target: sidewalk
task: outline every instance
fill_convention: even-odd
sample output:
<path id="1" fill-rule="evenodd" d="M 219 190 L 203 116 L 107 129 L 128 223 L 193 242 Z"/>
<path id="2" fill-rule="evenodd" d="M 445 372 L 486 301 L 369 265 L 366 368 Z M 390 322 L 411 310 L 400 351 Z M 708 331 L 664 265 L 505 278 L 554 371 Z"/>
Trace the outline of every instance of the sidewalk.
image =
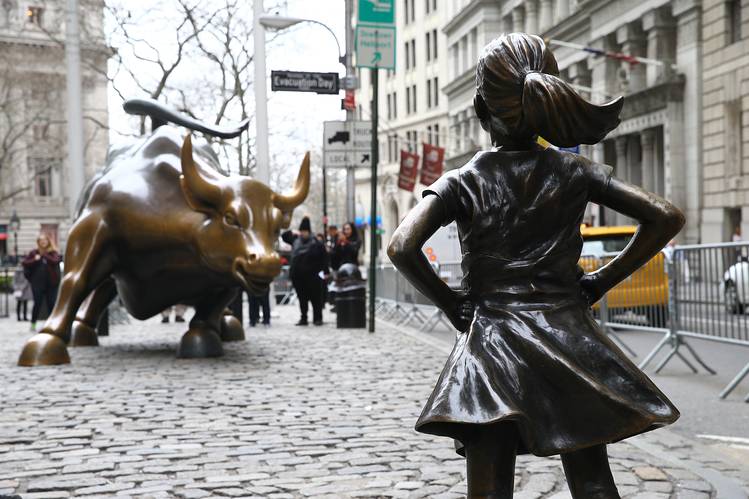
<path id="1" fill-rule="evenodd" d="M 219 359 L 177 360 L 174 352 L 185 325 L 161 325 L 157 319 L 114 327 L 98 348 L 71 349 L 71 366 L 26 369 L 14 365 L 28 332 L 26 323 L 0 319 L 0 332 L 5 340 L 0 353 L 0 494 L 20 494 L 24 499 L 82 497 L 255 497 L 259 498 L 348 497 L 390 498 L 395 497 L 459 498 L 465 495 L 464 463 L 449 440 L 415 433 L 413 425 L 445 360 L 449 345 L 417 333 L 398 331 L 380 322 L 374 335 L 362 330 L 336 330 L 334 326 L 294 328 L 297 312 L 294 307 L 276 307 L 281 316 L 271 328 L 248 329 L 248 341 L 225 345 L 226 355 Z M 749 480 L 749 470 L 704 446 L 666 430 L 661 430 L 610 447 L 611 461 L 622 496 L 641 499 L 746 497 L 747 484 L 738 485 L 740 476 Z M 517 464 L 516 498 L 568 498 L 559 460 L 522 456 Z"/>

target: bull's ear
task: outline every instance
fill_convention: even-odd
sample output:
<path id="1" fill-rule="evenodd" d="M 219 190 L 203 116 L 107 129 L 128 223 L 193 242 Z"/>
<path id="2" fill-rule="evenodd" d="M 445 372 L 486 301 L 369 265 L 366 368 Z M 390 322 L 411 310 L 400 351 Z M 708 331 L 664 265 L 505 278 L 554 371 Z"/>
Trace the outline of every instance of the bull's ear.
<path id="1" fill-rule="evenodd" d="M 194 210 L 204 212 L 215 212 L 220 210 L 222 196 L 220 186 L 211 181 L 211 180 L 201 173 L 194 161 L 192 151 L 191 137 L 189 133 L 185 138 L 181 152 L 181 162 L 182 174 L 180 178 L 180 184 L 187 203 Z"/>

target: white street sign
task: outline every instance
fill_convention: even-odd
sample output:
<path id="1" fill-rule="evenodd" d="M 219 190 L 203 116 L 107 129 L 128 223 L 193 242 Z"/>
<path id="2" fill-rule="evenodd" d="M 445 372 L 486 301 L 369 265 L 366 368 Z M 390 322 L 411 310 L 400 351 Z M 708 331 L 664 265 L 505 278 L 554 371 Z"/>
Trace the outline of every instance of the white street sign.
<path id="1" fill-rule="evenodd" d="M 356 29 L 356 66 L 363 67 L 395 70 L 396 50 L 396 31 L 394 27 L 380 26 L 359 25 Z"/>
<path id="2" fill-rule="evenodd" d="M 371 167 L 372 126 L 370 121 L 325 121 L 324 126 L 324 142 L 323 146 L 324 156 L 324 163 L 326 168 L 367 167 Z"/>
<path id="3" fill-rule="evenodd" d="M 326 151 L 324 154 L 324 164 L 326 168 L 339 168 L 356 167 L 367 168 L 371 167 L 371 152 L 355 152 L 351 151 L 341 152 L 332 152 Z"/>
<path id="4" fill-rule="evenodd" d="M 351 133 L 350 128 L 345 121 L 326 121 L 324 124 L 324 138 L 323 149 L 327 152 L 332 152 L 336 151 L 345 152 L 351 148 Z"/>

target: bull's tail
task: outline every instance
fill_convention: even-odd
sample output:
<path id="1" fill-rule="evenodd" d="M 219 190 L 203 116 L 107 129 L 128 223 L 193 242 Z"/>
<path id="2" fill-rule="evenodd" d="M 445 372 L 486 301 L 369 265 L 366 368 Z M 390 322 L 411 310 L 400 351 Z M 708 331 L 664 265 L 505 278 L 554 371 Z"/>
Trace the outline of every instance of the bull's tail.
<path id="1" fill-rule="evenodd" d="M 248 128 L 249 123 L 249 119 L 244 120 L 235 126 L 231 127 L 227 127 L 203 123 L 153 99 L 131 99 L 124 102 L 123 109 L 129 114 L 144 116 L 149 116 L 152 122 L 152 128 L 155 129 L 164 124 L 169 123 L 173 123 L 195 131 L 199 131 L 211 136 L 223 138 L 227 139 L 236 137 Z"/>

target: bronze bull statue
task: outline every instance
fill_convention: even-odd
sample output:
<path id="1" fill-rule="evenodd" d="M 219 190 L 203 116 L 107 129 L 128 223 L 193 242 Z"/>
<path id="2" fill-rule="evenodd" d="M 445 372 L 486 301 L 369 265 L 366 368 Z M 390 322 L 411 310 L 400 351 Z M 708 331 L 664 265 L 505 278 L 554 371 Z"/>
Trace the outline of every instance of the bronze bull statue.
<path id="1" fill-rule="evenodd" d="M 164 124 L 169 121 L 216 136 L 235 137 L 247 126 L 246 122 L 232 130 L 204 125 L 179 114 L 153 101 L 127 101 L 125 108 L 129 113 L 150 115 L 155 131 L 127 145 L 110 151 L 106 166 L 87 185 L 79 203 L 78 215 L 70 231 L 65 252 L 65 271 L 55 306 L 41 330 L 26 343 L 18 362 L 21 367 L 70 363 L 66 345 L 83 346 L 99 344 L 95 329 L 98 318 L 118 293 L 130 315 L 142 320 L 152 317 L 167 307 L 180 303 L 194 306 L 195 314 L 181 340 L 178 352 L 179 357 L 200 357 L 219 356 L 223 353 L 222 340 L 230 340 L 222 314 L 240 286 L 254 295 L 264 293 L 281 268 L 280 258 L 273 248 L 280 229 L 288 227 L 293 209 L 302 203 L 308 194 L 310 179 L 310 153 L 305 154 L 293 191 L 288 194 L 278 194 L 262 183 L 250 178 L 223 174 L 217 157 L 207 143 L 193 147 L 189 133 L 183 140 L 178 128 Z"/>

